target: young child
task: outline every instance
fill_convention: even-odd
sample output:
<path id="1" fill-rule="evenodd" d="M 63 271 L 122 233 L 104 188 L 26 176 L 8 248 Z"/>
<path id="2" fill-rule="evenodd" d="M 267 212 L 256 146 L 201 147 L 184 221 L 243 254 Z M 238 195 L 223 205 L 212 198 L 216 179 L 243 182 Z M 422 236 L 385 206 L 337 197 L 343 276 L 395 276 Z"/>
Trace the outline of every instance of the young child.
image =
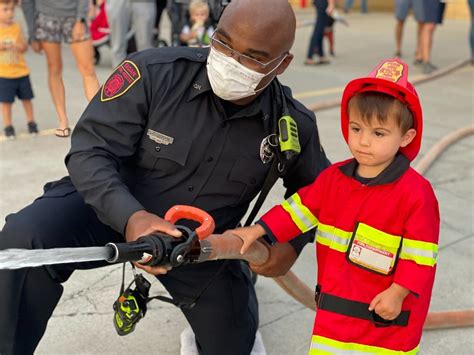
<path id="1" fill-rule="evenodd" d="M 341 129 L 353 158 L 335 164 L 328 168 L 310 185 L 303 188 L 280 205 L 274 207 L 253 226 L 234 230 L 244 241 L 242 253 L 258 238 L 264 236 L 270 242 L 284 242 L 317 226 L 316 239 L 318 269 L 316 295 L 317 308 L 310 353 L 359 353 L 414 354 L 418 352 L 423 326 L 428 310 L 435 273 L 438 248 L 439 220 L 438 204 L 430 183 L 410 167 L 410 163 L 417 155 L 420 149 L 422 132 L 422 111 L 416 91 L 408 81 L 408 66 L 398 58 L 382 61 L 369 76 L 353 80 L 346 86 L 341 103 Z"/>
<path id="2" fill-rule="evenodd" d="M 188 9 L 190 18 L 190 25 L 186 25 L 184 26 L 180 35 L 180 40 L 185 43 L 190 47 L 202 47 L 210 45 L 210 39 L 214 31 L 213 27 L 209 25 L 209 16 L 210 12 L 209 5 L 201 0 L 192 0 L 189 5 Z"/>
<path id="3" fill-rule="evenodd" d="M 27 122 L 28 132 L 33 135 L 38 134 L 38 129 L 34 120 L 32 103 L 33 93 L 29 77 L 29 71 L 24 59 L 23 54 L 28 47 L 23 37 L 19 24 L 14 21 L 14 10 L 19 0 L 0 0 L 0 101 L 2 108 L 3 119 L 5 136 L 10 139 L 16 138 L 14 128 L 12 124 L 12 105 L 16 96 L 22 101 L 27 118 Z"/>

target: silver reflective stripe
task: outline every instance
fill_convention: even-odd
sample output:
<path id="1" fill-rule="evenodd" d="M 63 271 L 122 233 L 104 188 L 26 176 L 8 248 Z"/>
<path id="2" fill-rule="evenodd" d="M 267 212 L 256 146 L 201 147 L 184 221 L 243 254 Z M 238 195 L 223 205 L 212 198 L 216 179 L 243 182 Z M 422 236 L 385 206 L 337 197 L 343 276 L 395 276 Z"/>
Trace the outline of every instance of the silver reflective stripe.
<path id="1" fill-rule="evenodd" d="M 355 355 L 359 355 L 364 354 L 362 355 L 372 354 L 376 354 L 372 352 L 364 352 L 353 350 L 347 350 L 339 349 L 332 347 L 331 346 L 319 343 L 312 343 L 311 346 L 311 350 L 318 350 L 327 352 L 333 354 Z"/>
<path id="2" fill-rule="evenodd" d="M 403 246 L 401 252 L 404 253 L 415 256 L 419 256 L 429 258 L 436 259 L 438 253 L 433 251 L 425 250 L 416 248 L 406 247 L 408 246 Z"/>
<path id="3" fill-rule="evenodd" d="M 288 202 L 290 207 L 295 214 L 306 227 L 306 231 L 314 227 L 314 224 L 305 216 L 303 211 L 300 209 L 300 205 L 292 196 L 287 200 Z"/>
<path id="4" fill-rule="evenodd" d="M 343 238 L 336 235 L 332 233 L 324 231 L 322 231 L 318 229 L 317 234 L 326 239 L 330 240 L 331 242 L 335 242 L 343 246 L 348 246 L 350 242 L 350 239 Z"/>

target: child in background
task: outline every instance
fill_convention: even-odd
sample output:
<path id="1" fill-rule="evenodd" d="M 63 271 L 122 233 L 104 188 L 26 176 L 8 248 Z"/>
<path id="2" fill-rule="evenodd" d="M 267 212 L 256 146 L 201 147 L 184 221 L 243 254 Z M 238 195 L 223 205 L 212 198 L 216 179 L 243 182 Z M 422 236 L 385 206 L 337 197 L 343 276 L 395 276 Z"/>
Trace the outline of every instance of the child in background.
<path id="1" fill-rule="evenodd" d="M 14 13 L 18 0 L 0 0 L 0 101 L 2 109 L 5 136 L 9 139 L 16 138 L 15 131 L 12 122 L 12 105 L 16 96 L 22 101 L 27 118 L 27 122 L 28 132 L 33 135 L 38 134 L 38 129 L 33 117 L 33 108 L 31 100 L 34 97 L 29 77 L 29 70 L 24 59 L 23 54 L 28 48 L 23 36 L 19 24 L 14 21 Z"/>
<path id="2" fill-rule="evenodd" d="M 200 47 L 209 46 L 212 35 L 214 31 L 213 27 L 209 25 L 209 16 L 210 12 L 209 5 L 201 0 L 192 0 L 189 5 L 190 25 L 186 25 L 184 26 L 180 35 L 180 40 L 188 46 L 191 47 Z"/>
<path id="3" fill-rule="evenodd" d="M 439 220 L 438 204 L 430 183 L 410 167 L 410 163 L 417 155 L 421 146 L 422 126 L 422 111 L 416 91 L 408 81 L 408 66 L 399 59 L 390 59 L 380 63 L 369 76 L 353 80 L 346 86 L 341 103 L 341 128 L 353 158 L 335 164 L 328 168 L 310 185 L 303 188 L 280 205 L 272 208 L 253 226 L 234 230 L 244 241 L 241 253 L 246 251 L 249 245 L 262 236 L 270 242 L 285 242 L 302 233 L 316 227 L 316 238 L 318 283 L 315 296 L 317 308 L 310 353 L 359 353 L 418 354 L 422 330 L 428 311 L 435 274 L 438 250 Z"/>

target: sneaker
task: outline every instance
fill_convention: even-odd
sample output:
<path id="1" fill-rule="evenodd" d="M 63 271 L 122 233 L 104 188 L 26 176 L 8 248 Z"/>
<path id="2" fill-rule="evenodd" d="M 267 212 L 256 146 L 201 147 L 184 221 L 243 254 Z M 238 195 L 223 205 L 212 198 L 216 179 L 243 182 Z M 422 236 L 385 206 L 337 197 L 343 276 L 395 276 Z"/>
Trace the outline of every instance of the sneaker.
<path id="1" fill-rule="evenodd" d="M 5 135 L 7 138 L 12 140 L 16 138 L 14 127 L 11 125 L 10 125 L 6 127 L 5 126 L 4 131 Z"/>
<path id="2" fill-rule="evenodd" d="M 415 66 L 418 66 L 424 63 L 423 62 L 421 59 L 415 59 L 413 63 Z"/>
<path id="3" fill-rule="evenodd" d="M 34 135 L 38 135 L 38 129 L 37 125 L 34 121 L 32 122 L 28 122 L 27 125 L 29 134 Z"/>
<path id="4" fill-rule="evenodd" d="M 434 65 L 430 62 L 427 62 L 423 64 L 423 74 L 430 74 L 438 69 L 438 67 Z"/>

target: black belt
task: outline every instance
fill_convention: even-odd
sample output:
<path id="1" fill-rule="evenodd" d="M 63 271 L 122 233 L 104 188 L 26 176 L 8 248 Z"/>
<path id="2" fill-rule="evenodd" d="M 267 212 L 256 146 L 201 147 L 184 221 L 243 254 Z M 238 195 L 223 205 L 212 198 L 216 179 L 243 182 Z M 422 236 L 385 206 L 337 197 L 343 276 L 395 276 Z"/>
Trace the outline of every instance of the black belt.
<path id="1" fill-rule="evenodd" d="M 400 326 L 408 326 L 410 311 L 401 311 L 398 317 L 392 320 L 385 320 L 374 312 L 376 311 L 368 311 L 369 304 L 361 302 L 346 299 L 325 293 L 321 293 L 319 285 L 316 287 L 315 298 L 318 310 L 320 309 L 351 317 L 367 320 L 373 323 L 377 327 Z"/>

